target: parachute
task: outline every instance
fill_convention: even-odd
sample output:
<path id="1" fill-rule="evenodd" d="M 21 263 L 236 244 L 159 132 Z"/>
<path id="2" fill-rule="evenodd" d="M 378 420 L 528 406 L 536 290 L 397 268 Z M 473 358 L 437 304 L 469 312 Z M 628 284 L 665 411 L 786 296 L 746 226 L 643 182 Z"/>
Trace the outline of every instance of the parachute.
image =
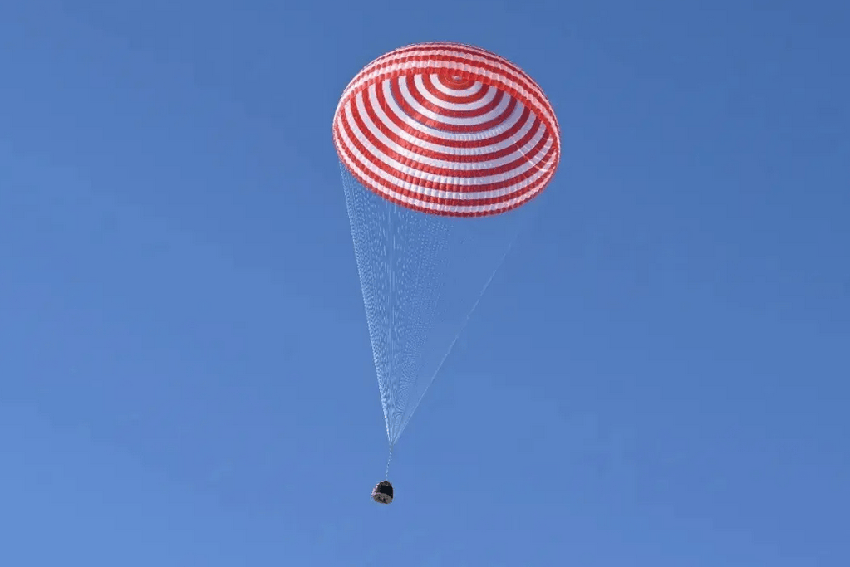
<path id="1" fill-rule="evenodd" d="M 344 89 L 333 119 L 332 132 L 339 163 L 389 445 L 391 452 L 510 248 L 533 201 L 552 180 L 560 161 L 559 127 L 555 112 L 541 88 L 518 66 L 488 50 L 460 43 L 430 42 L 405 46 L 380 56 L 361 70 Z"/>

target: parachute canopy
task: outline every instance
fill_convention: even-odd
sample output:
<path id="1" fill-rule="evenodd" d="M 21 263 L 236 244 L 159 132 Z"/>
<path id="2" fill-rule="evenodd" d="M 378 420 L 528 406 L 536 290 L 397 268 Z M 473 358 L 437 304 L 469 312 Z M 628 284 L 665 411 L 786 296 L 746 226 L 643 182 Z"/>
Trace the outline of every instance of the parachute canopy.
<path id="1" fill-rule="evenodd" d="M 401 206 L 431 214 L 464 217 L 494 215 L 518 207 L 542 191 L 554 175 L 560 156 L 560 143 L 555 113 L 540 87 L 516 65 L 484 49 L 453 43 L 423 43 L 401 48 L 376 59 L 355 76 L 341 96 L 333 123 L 333 137 L 340 160 L 362 186 Z"/>
<path id="2" fill-rule="evenodd" d="M 348 84 L 339 101 L 332 123 L 333 139 L 340 162 L 347 207 L 388 436 L 392 449 L 516 236 L 518 215 L 548 186 L 558 167 L 561 149 L 558 123 L 553 109 L 540 87 L 518 66 L 487 50 L 463 44 L 440 42 L 409 45 L 380 56 L 361 70 Z"/>

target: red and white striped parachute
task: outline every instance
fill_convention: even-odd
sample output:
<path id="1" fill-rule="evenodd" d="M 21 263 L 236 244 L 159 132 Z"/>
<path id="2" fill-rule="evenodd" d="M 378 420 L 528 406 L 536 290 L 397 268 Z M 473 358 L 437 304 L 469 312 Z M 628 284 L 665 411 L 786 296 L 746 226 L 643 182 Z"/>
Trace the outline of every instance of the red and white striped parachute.
<path id="1" fill-rule="evenodd" d="M 415 44 L 392 51 L 376 59 L 355 76 L 342 94 L 333 121 L 333 138 L 340 160 L 353 177 L 368 189 L 401 206 L 436 215 L 463 217 L 491 216 L 519 207 L 540 193 L 552 179 L 560 159 L 559 127 L 553 108 L 538 85 L 516 65 L 484 49 L 461 44 L 440 42 Z"/>
<path id="2" fill-rule="evenodd" d="M 524 207 L 544 190 L 555 174 L 560 158 L 559 125 L 552 107 L 540 87 L 516 65 L 484 49 L 456 43 L 422 43 L 397 49 L 378 58 L 361 70 L 344 89 L 332 121 L 333 138 L 340 163 L 354 247 L 391 454 L 392 450 L 511 246 L 519 220 L 535 207 Z M 383 504 L 392 500 L 392 486 L 387 482 L 377 486 L 372 497 Z"/>

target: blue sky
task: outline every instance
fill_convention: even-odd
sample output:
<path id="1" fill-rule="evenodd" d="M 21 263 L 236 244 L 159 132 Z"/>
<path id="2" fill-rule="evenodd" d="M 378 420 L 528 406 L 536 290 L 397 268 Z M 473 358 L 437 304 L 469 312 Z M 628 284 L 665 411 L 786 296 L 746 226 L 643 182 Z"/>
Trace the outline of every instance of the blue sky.
<path id="1" fill-rule="evenodd" d="M 305 3 L 177 0 L 138 2 L 28 0 L 0 5 L 0 564 L 14 566 L 448 565 L 455 566 L 573 565 L 583 567 L 825 567 L 850 565 L 845 513 L 849 506 L 850 276 L 849 6 L 841 2 L 645 1 L 551 2 Z M 562 123 L 563 162 L 534 224 L 524 231 L 398 445 L 392 472 L 398 500 L 387 508 L 372 503 L 368 493 L 385 472 L 386 440 L 330 123 L 338 96 L 352 75 L 373 58 L 402 44 L 447 39 L 479 45 L 520 63 L 547 91 Z"/>

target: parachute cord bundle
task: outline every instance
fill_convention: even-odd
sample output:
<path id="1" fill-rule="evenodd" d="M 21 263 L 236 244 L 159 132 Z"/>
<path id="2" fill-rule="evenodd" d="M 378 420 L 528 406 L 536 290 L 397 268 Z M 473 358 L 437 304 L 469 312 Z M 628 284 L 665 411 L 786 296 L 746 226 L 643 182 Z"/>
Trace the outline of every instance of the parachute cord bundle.
<path id="1" fill-rule="evenodd" d="M 408 402 L 418 389 L 426 342 L 436 316 L 446 268 L 450 228 L 443 222 L 436 222 L 429 216 L 399 207 L 366 190 L 343 168 L 342 174 L 351 228 L 377 376 L 386 423 L 388 438 L 392 444 L 398 439 L 404 426 Z"/>
<path id="2" fill-rule="evenodd" d="M 340 164 L 354 246 L 388 439 L 392 449 L 453 348 L 470 317 L 505 259 L 520 231 L 535 208 L 532 202 L 519 209 L 498 216 L 470 219 L 431 215 L 401 207 L 365 188 Z"/>
<path id="3" fill-rule="evenodd" d="M 389 474 L 390 463 L 392 459 L 393 453 L 394 444 L 392 442 L 389 446 L 389 454 L 386 467 L 385 475 L 385 479 L 388 480 Z"/>

